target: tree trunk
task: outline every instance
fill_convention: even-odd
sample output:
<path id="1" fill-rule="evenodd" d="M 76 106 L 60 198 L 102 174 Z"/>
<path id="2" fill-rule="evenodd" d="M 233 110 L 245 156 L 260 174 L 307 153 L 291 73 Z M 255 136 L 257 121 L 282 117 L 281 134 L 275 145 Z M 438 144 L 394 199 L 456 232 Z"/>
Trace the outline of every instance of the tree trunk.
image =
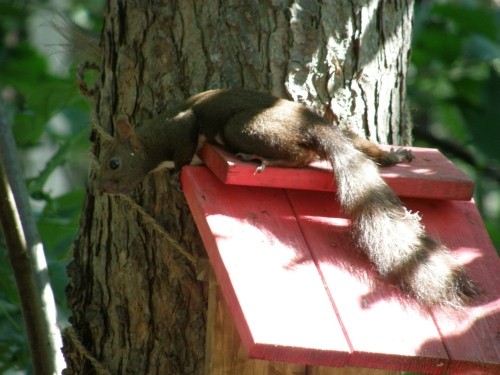
<path id="1" fill-rule="evenodd" d="M 344 126 L 348 126 L 380 142 L 409 144 L 411 131 L 405 109 L 406 79 L 413 8 L 413 1 L 369 2 L 362 6 L 350 1 L 298 1 L 230 1 L 121 1 L 107 1 L 103 31 L 101 35 L 100 89 L 95 98 L 94 154 L 106 146 L 104 132 L 113 134 L 112 119 L 119 115 L 127 115 L 137 127 L 146 119 L 170 110 L 181 100 L 195 93 L 217 87 L 242 87 L 267 91 L 305 103 Z M 172 182 L 168 171 L 153 172 L 132 196 L 98 194 L 89 188 L 82 218 L 80 235 L 74 245 L 74 259 L 68 269 L 70 283 L 67 289 L 68 302 L 72 312 L 72 330 L 65 335 L 64 350 L 68 365 L 67 373 L 156 374 L 203 374 L 207 297 L 205 284 L 197 279 L 197 268 L 191 260 L 204 258 L 204 250 L 183 195 Z M 89 183 L 92 187 L 94 172 L 91 168 Z"/>

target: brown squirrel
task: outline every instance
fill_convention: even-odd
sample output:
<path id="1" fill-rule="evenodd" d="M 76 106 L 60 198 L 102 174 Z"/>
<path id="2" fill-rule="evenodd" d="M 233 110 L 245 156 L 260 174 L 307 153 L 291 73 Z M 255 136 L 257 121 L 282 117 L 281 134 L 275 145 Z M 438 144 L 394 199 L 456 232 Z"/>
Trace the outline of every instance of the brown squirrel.
<path id="1" fill-rule="evenodd" d="M 112 145 L 104 149 L 100 157 L 97 185 L 100 191 L 111 193 L 125 193 L 130 191 L 151 171 L 164 161 L 173 161 L 176 172 L 191 162 L 201 139 L 220 145 L 237 154 L 244 160 L 261 160 L 260 171 L 266 166 L 302 167 L 317 158 L 329 161 L 334 169 L 338 198 L 343 209 L 352 221 L 352 236 L 357 247 L 365 252 L 378 271 L 384 278 L 397 282 L 402 290 L 428 305 L 440 304 L 460 306 L 476 294 L 475 286 L 455 260 L 447 248 L 427 235 L 418 215 L 409 213 L 399 199 L 379 175 L 377 164 L 384 166 L 414 159 L 411 152 L 403 149 L 387 152 L 382 150 L 376 145 L 352 133 L 342 131 L 303 105 L 259 92 L 236 89 L 220 89 L 201 93 L 186 99 L 176 116 L 162 121 L 155 120 L 135 129 L 122 117 L 116 121 Z"/>

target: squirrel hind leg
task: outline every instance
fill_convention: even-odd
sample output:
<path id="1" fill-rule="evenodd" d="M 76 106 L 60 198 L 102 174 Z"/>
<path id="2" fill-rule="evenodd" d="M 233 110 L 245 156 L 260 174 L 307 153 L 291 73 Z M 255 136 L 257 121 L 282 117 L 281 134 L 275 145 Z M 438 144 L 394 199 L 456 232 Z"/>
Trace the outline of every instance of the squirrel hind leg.
<path id="1" fill-rule="evenodd" d="M 415 158 L 411 151 L 403 148 L 393 149 L 392 147 L 390 151 L 382 150 L 378 145 L 364 138 L 363 138 L 352 132 L 344 132 L 352 142 L 355 148 L 362 152 L 377 164 L 384 167 L 404 162 L 411 162 Z"/>
<path id="2" fill-rule="evenodd" d="M 305 150 L 304 152 L 297 156 L 292 159 L 287 159 L 269 158 L 254 154 L 251 154 L 240 152 L 235 155 L 243 161 L 260 161 L 260 165 L 256 169 L 255 173 L 260 173 L 264 171 L 267 166 L 276 167 L 281 167 L 298 168 L 303 167 L 310 163 L 311 161 L 316 159 L 317 155 L 309 150 Z"/>

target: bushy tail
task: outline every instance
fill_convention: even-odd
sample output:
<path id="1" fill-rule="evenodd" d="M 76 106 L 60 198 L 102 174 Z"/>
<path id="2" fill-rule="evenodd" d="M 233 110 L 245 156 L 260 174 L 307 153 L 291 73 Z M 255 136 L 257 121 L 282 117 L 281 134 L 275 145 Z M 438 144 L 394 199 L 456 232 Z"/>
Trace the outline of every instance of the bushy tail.
<path id="1" fill-rule="evenodd" d="M 402 290 L 412 295 L 418 300 L 429 305 L 440 304 L 460 306 L 476 294 L 473 283 L 469 280 L 461 266 L 457 264 L 447 248 L 427 235 L 418 215 L 410 213 L 379 175 L 378 167 L 362 153 L 355 149 L 352 144 L 335 130 L 328 127 L 320 130 L 316 136 L 322 156 L 330 160 L 335 172 L 338 194 L 341 205 L 352 221 L 352 236 L 357 247 L 364 251 L 382 276 L 399 284 Z"/>

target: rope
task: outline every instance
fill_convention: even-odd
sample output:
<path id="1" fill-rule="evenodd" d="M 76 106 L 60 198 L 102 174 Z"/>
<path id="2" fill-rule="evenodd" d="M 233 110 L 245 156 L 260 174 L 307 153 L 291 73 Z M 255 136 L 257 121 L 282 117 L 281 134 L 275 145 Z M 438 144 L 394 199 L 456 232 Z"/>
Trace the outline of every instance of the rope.
<path id="1" fill-rule="evenodd" d="M 167 232 L 158 222 L 139 205 L 129 197 L 124 195 L 119 195 L 120 198 L 127 203 L 130 207 L 138 212 L 143 218 L 146 224 L 150 225 L 153 229 L 163 236 L 169 243 L 173 247 L 196 267 L 197 262 L 196 258 L 192 255 L 188 253 L 186 249 Z"/>
<path id="2" fill-rule="evenodd" d="M 83 95 L 90 97 L 95 96 L 99 89 L 99 84 L 97 80 L 94 84 L 93 87 L 89 88 L 85 81 L 85 70 L 94 70 L 99 71 L 99 66 L 93 62 L 86 61 L 78 65 L 77 76 L 77 83 L 80 90 Z"/>
<path id="3" fill-rule="evenodd" d="M 85 348 L 77 336 L 75 331 L 74 331 L 73 327 L 69 326 L 63 330 L 63 335 L 67 340 L 71 342 L 78 352 L 89 361 L 96 370 L 97 374 L 102 375 L 111 375 L 110 371 L 105 368 L 89 351 L 87 348 Z"/>

